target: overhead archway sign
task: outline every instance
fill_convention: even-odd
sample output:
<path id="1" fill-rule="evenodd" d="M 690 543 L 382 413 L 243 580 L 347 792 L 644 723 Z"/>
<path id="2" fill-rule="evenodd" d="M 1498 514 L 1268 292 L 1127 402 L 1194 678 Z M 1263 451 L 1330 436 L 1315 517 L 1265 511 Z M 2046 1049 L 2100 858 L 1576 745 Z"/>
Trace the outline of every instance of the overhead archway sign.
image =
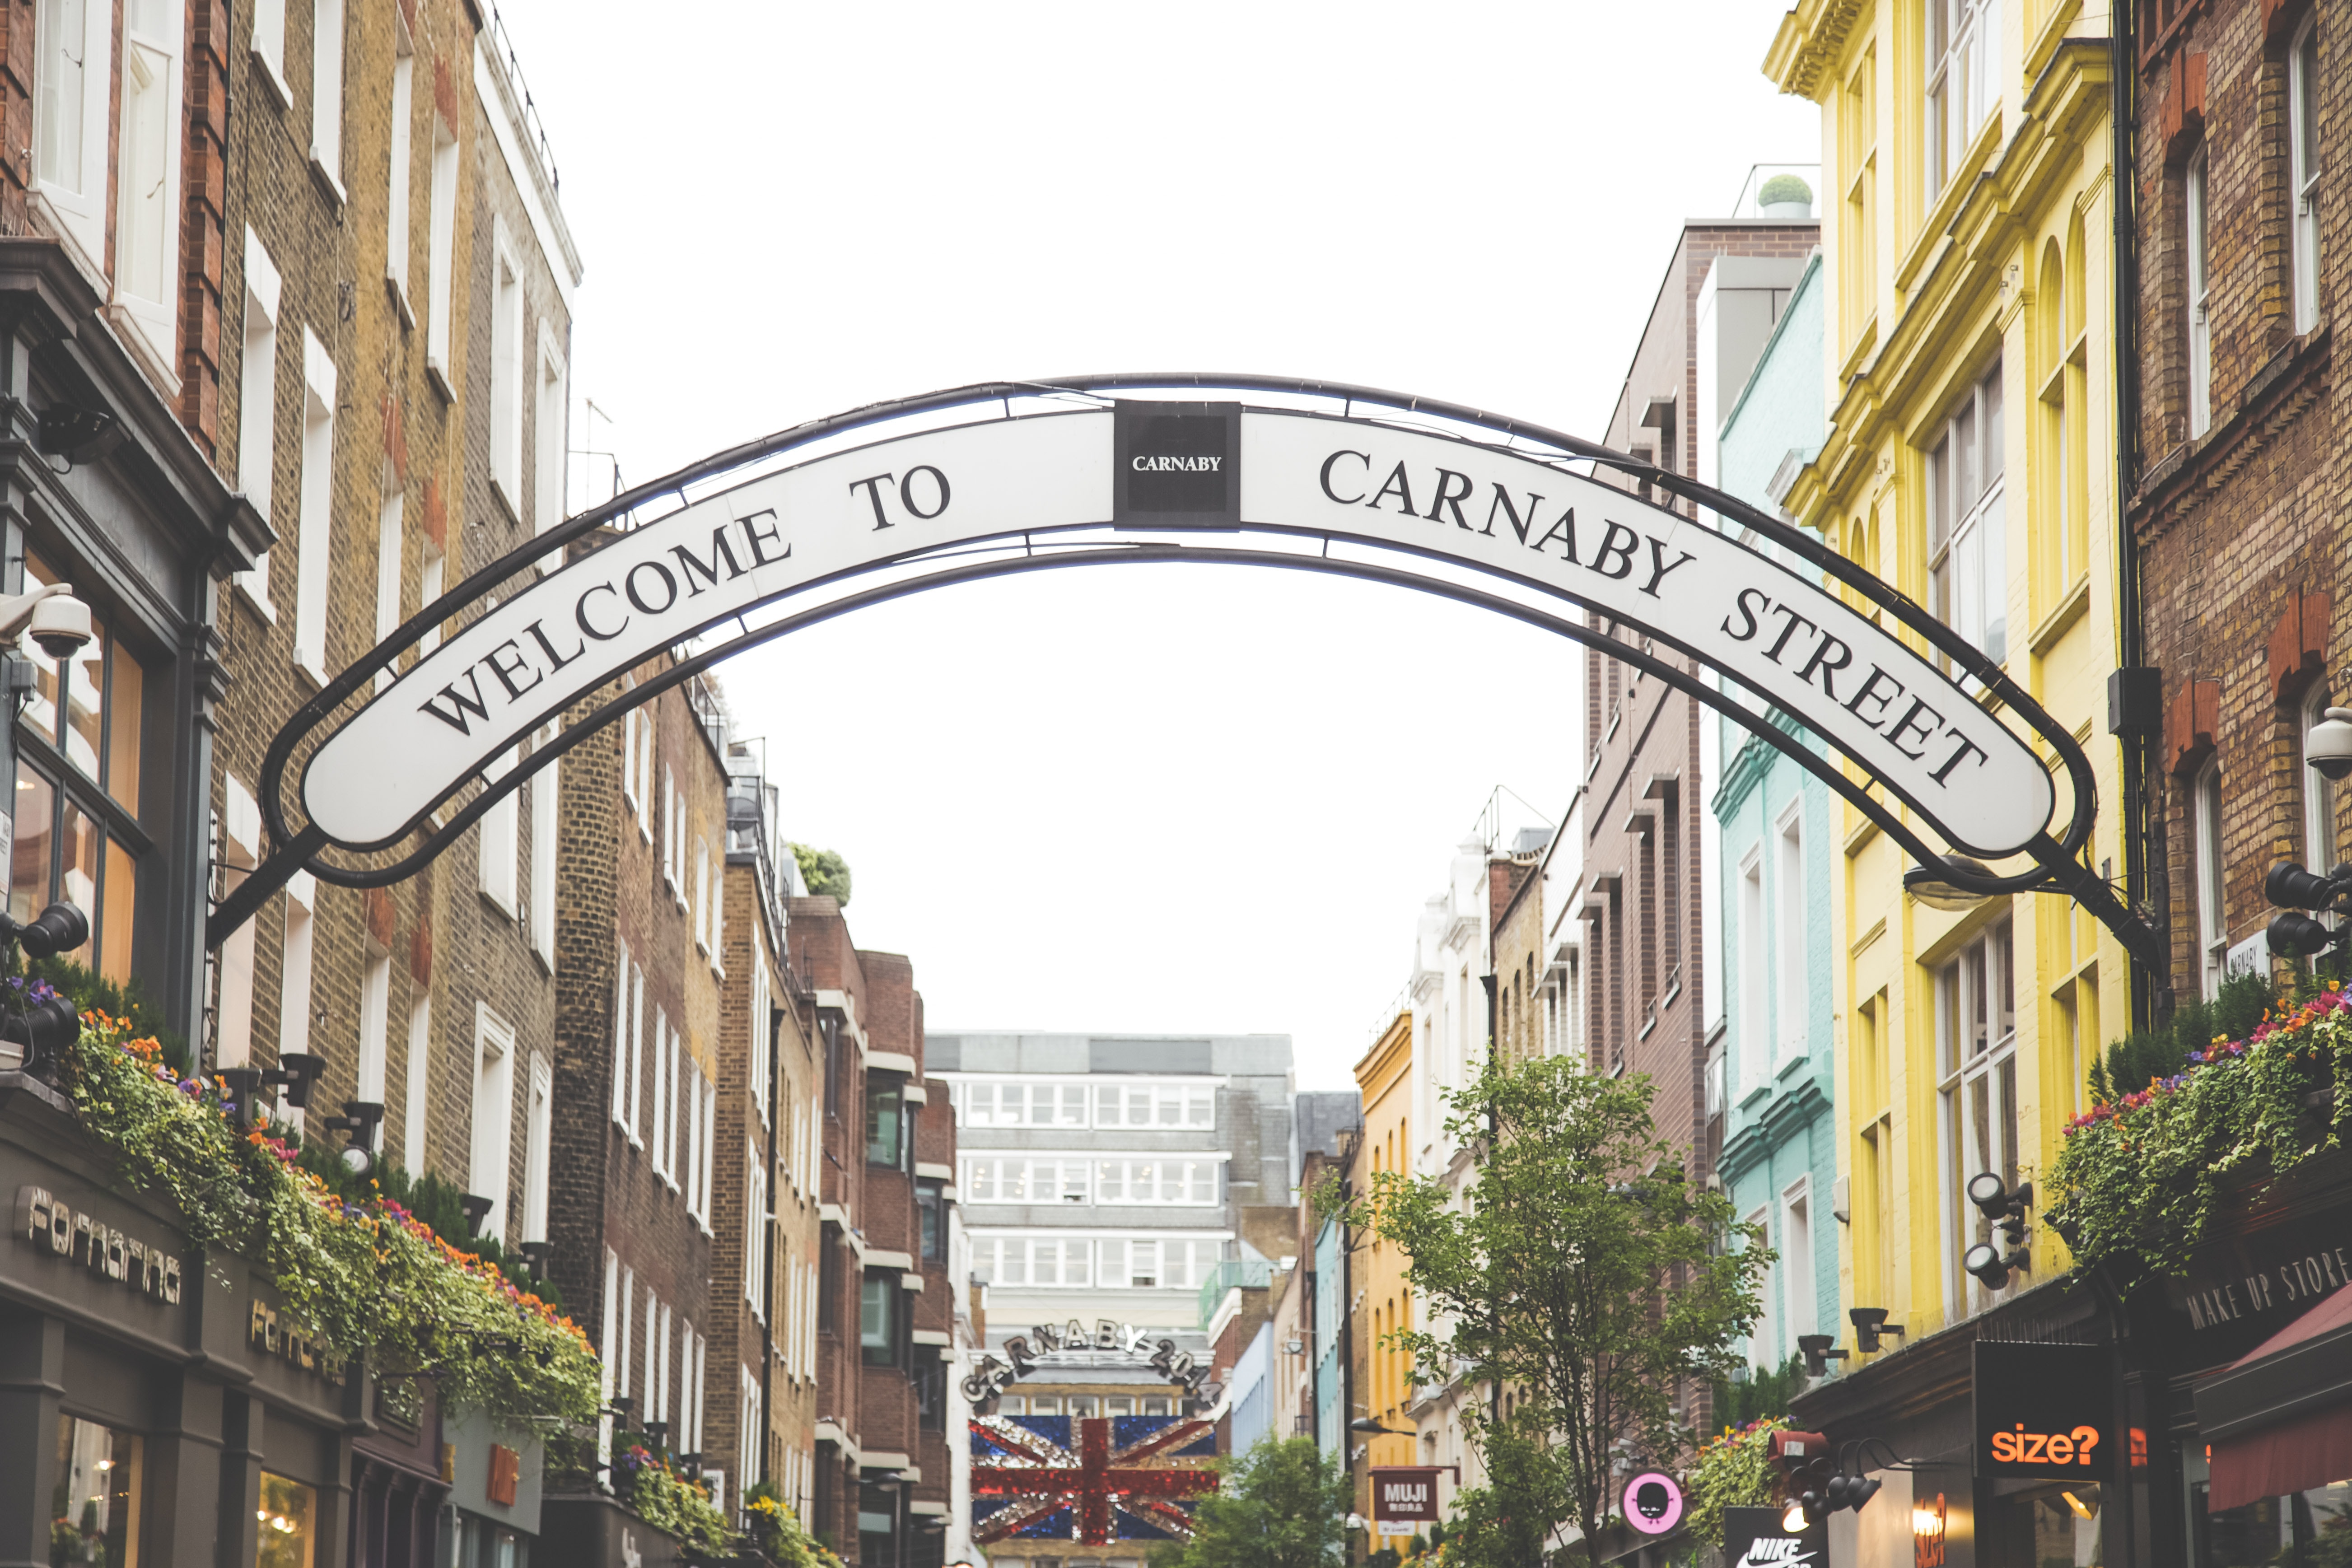
<path id="1" fill-rule="evenodd" d="M 828 420 L 719 457 L 580 517 L 476 574 L 339 678 L 279 735 L 261 784 L 278 851 L 331 880 L 370 884 L 406 874 L 520 779 L 499 764 L 523 737 L 659 652 L 694 647 L 693 668 L 806 620 L 940 584 L 1057 565 L 1193 559 L 1303 567 L 1422 587 L 1546 625 L 1671 679 L 1781 746 L 1926 858 L 1939 853 L 1902 814 L 1768 722 L 1767 706 L 1797 717 L 1952 849 L 1990 860 L 2025 854 L 2059 877 L 2090 831 L 2091 774 L 2074 742 L 1995 667 L 1899 595 L 1744 502 L 1568 437 L 1391 394 L 1241 378 L 1095 377 L 1058 384 L 975 387 Z M 282 784 L 293 754 L 377 671 L 505 579 L 607 525 L 614 531 L 456 630 L 316 743 L 299 777 L 300 826 L 289 823 Z M 1339 409 L 1103 397 L 1112 389 L 1205 385 L 1328 396 Z M 215 916 L 215 942 L 283 878 L 257 873 Z M 380 854 L 423 830 L 427 848 L 370 869 L 320 859 L 323 850 Z M 2053 837 L 2056 795 L 2046 754 L 2073 774 L 2075 821 Z M 1659 488 L 1658 502 L 1579 470 L 1597 463 L 1631 470 Z M 915 413 L 947 422 L 847 447 L 842 438 Z M 432 814 L 479 779 L 488 786 L 436 831 Z M 1263 547 L 1268 535 L 1325 541 L 1325 557 Z M 620 530 L 650 502 L 698 489 L 661 517 Z M 1621 626 L 1687 658 L 1658 658 L 1609 634 Z M 755 632 L 745 616 L 772 605 L 801 613 Z M 594 716 L 602 723 L 659 689 L 644 685 Z M 1329 557 L 1333 542 L 1373 547 L 1381 562 Z M 781 468 L 775 460 L 822 439 L 832 448 Z M 728 471 L 758 462 L 767 469 L 729 487 Z M 542 766 L 592 723 L 527 763 Z M 1695 679 L 1691 659 L 1723 678 Z"/>

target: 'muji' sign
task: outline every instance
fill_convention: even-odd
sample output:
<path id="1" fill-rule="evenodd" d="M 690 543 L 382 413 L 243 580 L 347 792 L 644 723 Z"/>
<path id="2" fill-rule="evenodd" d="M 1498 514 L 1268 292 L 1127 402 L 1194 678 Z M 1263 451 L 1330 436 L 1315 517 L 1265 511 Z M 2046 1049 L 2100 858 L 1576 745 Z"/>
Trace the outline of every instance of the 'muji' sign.
<path id="1" fill-rule="evenodd" d="M 1381 1535 L 1413 1535 L 1439 1520 L 1436 1480 L 1438 1467 L 1374 1467 L 1370 1472 L 1375 1531 Z"/>

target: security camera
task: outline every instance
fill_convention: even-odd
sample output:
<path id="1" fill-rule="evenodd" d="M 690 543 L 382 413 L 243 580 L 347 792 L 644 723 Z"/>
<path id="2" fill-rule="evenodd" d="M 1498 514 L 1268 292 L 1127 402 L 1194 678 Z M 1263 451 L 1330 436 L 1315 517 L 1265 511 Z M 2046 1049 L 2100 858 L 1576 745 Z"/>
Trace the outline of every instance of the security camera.
<path id="1" fill-rule="evenodd" d="M 28 631 L 40 650 L 58 660 L 70 658 L 93 640 L 95 635 L 89 607 L 68 593 L 44 598 L 33 606 Z"/>
<path id="2" fill-rule="evenodd" d="M 2307 764 L 2332 781 L 2352 777 L 2352 709 L 2328 707 L 2322 721 L 2312 727 L 2305 738 L 2305 758 Z"/>

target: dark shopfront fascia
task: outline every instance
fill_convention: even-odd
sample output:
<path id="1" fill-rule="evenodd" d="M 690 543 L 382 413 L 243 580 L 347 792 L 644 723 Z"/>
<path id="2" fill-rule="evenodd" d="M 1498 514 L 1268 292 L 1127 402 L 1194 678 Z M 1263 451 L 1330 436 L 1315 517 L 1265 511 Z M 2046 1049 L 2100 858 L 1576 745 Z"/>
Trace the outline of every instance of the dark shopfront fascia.
<path id="1" fill-rule="evenodd" d="M 1814 1387 L 1794 1402 L 1794 1420 L 1839 1444 L 1876 1436 L 1905 1459 L 1926 1461 L 1913 1471 L 1874 1470 L 1885 1485 L 1863 1512 L 1832 1515 L 1829 1553 L 1835 1567 L 1912 1563 L 1916 1568 L 2083 1568 L 2094 1563 L 2172 1568 L 2326 1568 L 2352 1563 L 2352 1149 L 2319 1153 L 2278 1181 L 2242 1189 L 2221 1205 L 2187 1274 L 2147 1289 L 2118 1318 L 2108 1292 L 2076 1276 L 2022 1292 L 1979 1315 Z M 1975 1349 L 1979 1341 L 2081 1347 L 2104 1358 L 2105 1426 L 2121 1435 L 2114 1464 L 2096 1485 L 1977 1478 Z"/>
<path id="2" fill-rule="evenodd" d="M 77 957 L 117 980 L 140 976 L 171 1027 L 194 1042 L 201 1035 L 212 736 L 222 679 L 214 615 L 220 582 L 267 550 L 274 536 L 247 500 L 231 492 L 100 315 L 99 295 L 52 240 L 0 238 L 0 589 L 18 593 L 44 577 L 67 582 L 91 609 L 99 637 L 67 661 L 51 660 L 26 643 L 33 683 L 11 728 L 9 905 L 19 918 L 64 897 L 90 915 L 94 939 Z M 64 425 L 72 410 L 112 435 L 73 456 L 39 449 L 42 414 Z"/>

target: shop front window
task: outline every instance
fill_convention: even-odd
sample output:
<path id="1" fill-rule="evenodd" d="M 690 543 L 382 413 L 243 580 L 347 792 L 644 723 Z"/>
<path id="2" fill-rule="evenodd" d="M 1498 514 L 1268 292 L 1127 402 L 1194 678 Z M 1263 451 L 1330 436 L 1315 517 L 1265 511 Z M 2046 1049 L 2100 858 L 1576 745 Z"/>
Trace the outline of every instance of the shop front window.
<path id="1" fill-rule="evenodd" d="M 264 1471 L 261 1475 L 257 1520 L 256 1568 L 312 1568 L 316 1548 L 317 1495 L 314 1488 Z"/>
<path id="2" fill-rule="evenodd" d="M 2200 1444 L 2183 1443 L 2182 1455 L 2191 1568 L 2330 1568 L 2352 1563 L 2352 1479 L 2339 1480 L 2321 1489 L 2265 1499 L 2226 1511 L 2209 1512 L 2209 1467 Z"/>
<path id="3" fill-rule="evenodd" d="M 2094 1481 L 2065 1487 L 2042 1486 L 2000 1499 L 1991 1527 L 2003 1537 L 1988 1554 L 1979 1545 L 1979 1560 L 2032 1563 L 2034 1568 L 2098 1568 L 2102 1564 L 2100 1516 L 2103 1489 Z"/>
<path id="4" fill-rule="evenodd" d="M 57 1436 L 57 1479 L 52 1497 L 49 1560 L 52 1568 L 88 1564 L 89 1568 L 134 1568 L 138 1562 L 138 1503 L 142 1452 L 141 1438 L 68 1415 L 59 1415 Z"/>
<path id="5" fill-rule="evenodd" d="M 90 918 L 92 941 L 68 955 L 120 983 L 130 979 L 142 835 L 138 826 L 142 769 L 141 728 L 147 673 L 103 616 L 93 615 L 94 638 L 69 658 L 55 658 L 28 642 L 20 654 L 34 667 L 35 685 L 17 722 L 30 742 L 20 747 L 13 809 L 15 832 L 9 867 L 9 914 L 22 922 L 56 900 L 70 900 Z M 60 580 L 39 557 L 28 554 L 24 564 L 26 589 Z"/>

